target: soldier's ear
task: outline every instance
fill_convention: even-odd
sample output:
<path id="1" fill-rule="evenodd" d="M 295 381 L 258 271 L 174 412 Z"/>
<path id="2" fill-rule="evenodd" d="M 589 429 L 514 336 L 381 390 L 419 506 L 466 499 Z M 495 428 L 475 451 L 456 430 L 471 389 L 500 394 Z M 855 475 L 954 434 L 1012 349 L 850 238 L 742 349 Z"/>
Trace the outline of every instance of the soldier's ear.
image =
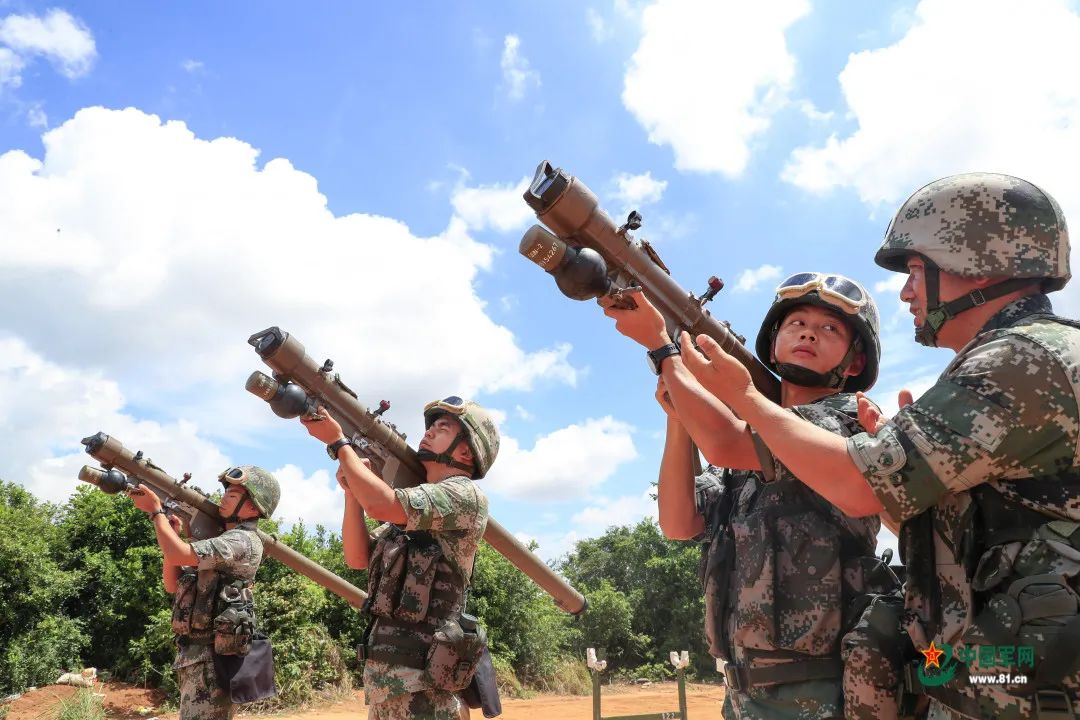
<path id="1" fill-rule="evenodd" d="M 866 354 L 863 352 L 857 352 L 855 356 L 843 375 L 851 377 L 856 376 L 862 372 L 866 364 Z"/>
<path id="2" fill-rule="evenodd" d="M 461 461 L 464 463 L 474 464 L 474 457 L 471 449 L 468 444 L 463 442 L 458 446 L 458 450 L 460 453 Z"/>

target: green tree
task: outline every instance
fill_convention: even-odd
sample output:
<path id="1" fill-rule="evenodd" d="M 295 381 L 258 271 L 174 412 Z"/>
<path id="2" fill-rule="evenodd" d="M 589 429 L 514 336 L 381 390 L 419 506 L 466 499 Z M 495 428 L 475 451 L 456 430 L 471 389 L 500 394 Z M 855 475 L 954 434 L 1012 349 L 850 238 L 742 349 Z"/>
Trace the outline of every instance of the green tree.
<path id="1" fill-rule="evenodd" d="M 703 676 L 713 672 L 713 663 L 707 652 L 703 637 L 704 603 L 698 573 L 700 550 L 696 544 L 665 539 L 654 521 L 646 518 L 633 527 L 611 527 L 600 537 L 579 541 L 574 550 L 560 564 L 561 571 L 576 587 L 590 593 L 607 586 L 624 596 L 631 611 L 631 638 L 648 639 L 642 643 L 627 641 L 618 647 L 619 655 L 612 658 L 613 666 L 629 667 L 666 662 L 670 650 L 688 650 L 692 656 L 695 670 Z"/>
<path id="2" fill-rule="evenodd" d="M 18 485 L 0 481 L 0 597 L 4 598 L 0 606 L 0 696 L 22 690 L 27 686 L 52 682 L 59 673 L 78 666 L 80 650 L 87 644 L 82 622 L 64 614 L 64 603 L 76 593 L 82 578 L 78 571 L 64 569 L 55 561 L 56 549 L 61 543 L 55 520 L 57 511 L 54 506 L 40 502 Z"/>

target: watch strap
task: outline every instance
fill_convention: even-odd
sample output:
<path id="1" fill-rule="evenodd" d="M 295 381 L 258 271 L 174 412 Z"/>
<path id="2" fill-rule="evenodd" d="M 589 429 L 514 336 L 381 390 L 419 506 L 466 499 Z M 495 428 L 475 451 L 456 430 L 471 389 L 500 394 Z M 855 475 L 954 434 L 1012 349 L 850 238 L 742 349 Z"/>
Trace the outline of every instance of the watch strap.
<path id="1" fill-rule="evenodd" d="M 654 350 L 647 351 L 647 355 L 655 372 L 658 376 L 661 374 L 662 364 L 663 360 L 674 355 L 681 354 L 681 349 L 679 345 L 675 343 L 668 343 Z"/>
<path id="2" fill-rule="evenodd" d="M 327 446 L 327 452 L 331 459 L 337 460 L 340 449 L 351 443 L 347 438 L 342 438 L 332 443 Z"/>

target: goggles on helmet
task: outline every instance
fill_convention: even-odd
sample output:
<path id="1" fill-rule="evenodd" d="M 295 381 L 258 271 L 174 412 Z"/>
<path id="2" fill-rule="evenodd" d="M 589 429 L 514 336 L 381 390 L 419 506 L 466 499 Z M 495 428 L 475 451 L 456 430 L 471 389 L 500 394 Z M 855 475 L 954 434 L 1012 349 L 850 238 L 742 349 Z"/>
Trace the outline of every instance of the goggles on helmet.
<path id="1" fill-rule="evenodd" d="M 455 396 L 450 396 L 442 400 L 436 400 L 428 403 L 424 408 L 423 412 L 425 416 L 436 410 L 441 411 L 457 416 L 463 415 L 466 411 L 465 402 L 461 397 Z"/>
<path id="2" fill-rule="evenodd" d="M 221 473 L 218 477 L 219 481 L 224 485 L 239 485 L 243 486 L 247 482 L 248 476 L 247 471 L 240 467 L 231 467 Z"/>
<path id="3" fill-rule="evenodd" d="M 777 299 L 789 299 L 801 297 L 811 292 L 817 292 L 819 296 L 833 303 L 848 314 L 855 315 L 868 303 L 868 297 L 858 285 L 843 276 L 813 272 L 803 272 L 790 276 L 776 288 Z"/>

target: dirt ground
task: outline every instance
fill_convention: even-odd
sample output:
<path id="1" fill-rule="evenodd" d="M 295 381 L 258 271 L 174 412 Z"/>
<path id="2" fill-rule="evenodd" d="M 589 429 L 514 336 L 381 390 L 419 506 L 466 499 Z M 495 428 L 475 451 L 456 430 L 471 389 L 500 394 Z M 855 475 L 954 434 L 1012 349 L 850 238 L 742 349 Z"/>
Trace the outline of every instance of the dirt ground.
<path id="1" fill-rule="evenodd" d="M 604 687 L 602 695 L 602 713 L 604 717 L 678 711 L 677 689 L 674 682 L 640 687 L 634 686 Z M 527 700 L 504 699 L 501 720 L 592 720 L 592 701 L 590 696 L 541 695 Z M 96 686 L 95 691 L 103 693 L 107 718 L 118 720 L 150 719 L 177 720 L 176 713 L 157 713 L 157 704 L 162 699 L 159 693 L 119 683 Z M 8 704 L 8 720 L 51 720 L 60 701 L 73 695 L 77 688 L 66 686 L 48 686 L 26 694 Z M 294 713 L 258 716 L 239 713 L 238 718 L 265 718 L 269 720 L 359 720 L 368 716 L 359 690 L 352 698 Z M 697 720 L 708 720 L 719 718 L 725 690 L 720 686 L 687 684 L 688 716 Z M 482 712 L 474 710 L 471 715 L 474 720 L 482 720 Z"/>
<path id="2" fill-rule="evenodd" d="M 103 705 L 108 717 L 117 720 L 147 719 L 154 716 L 154 711 L 164 698 L 163 694 L 155 690 L 147 690 L 119 682 L 103 684 L 99 682 L 91 691 L 104 695 Z M 52 720 L 61 702 L 75 694 L 80 688 L 64 685 L 51 685 L 24 693 L 18 698 L 5 705 L 8 711 L 7 720 Z"/>

